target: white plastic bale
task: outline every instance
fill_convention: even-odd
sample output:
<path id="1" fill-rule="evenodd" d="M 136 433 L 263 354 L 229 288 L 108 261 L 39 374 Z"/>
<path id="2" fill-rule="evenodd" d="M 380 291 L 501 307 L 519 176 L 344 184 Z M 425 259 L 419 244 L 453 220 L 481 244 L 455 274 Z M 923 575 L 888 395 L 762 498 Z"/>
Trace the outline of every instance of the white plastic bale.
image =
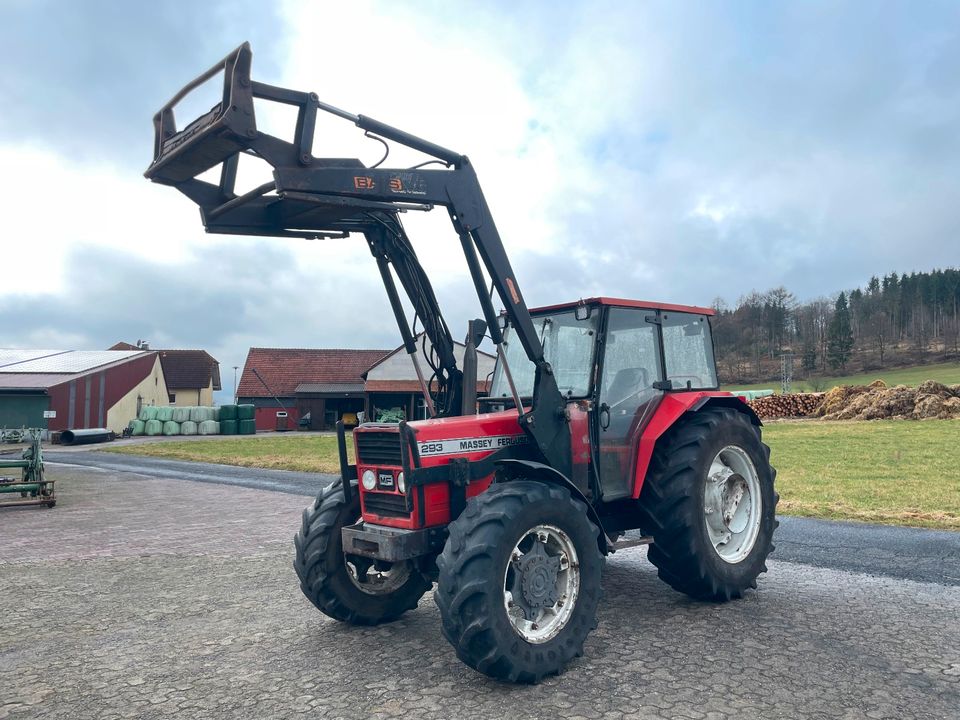
<path id="1" fill-rule="evenodd" d="M 201 435 L 218 435 L 220 432 L 220 423 L 212 420 L 203 420 L 198 427 L 198 433 Z"/>

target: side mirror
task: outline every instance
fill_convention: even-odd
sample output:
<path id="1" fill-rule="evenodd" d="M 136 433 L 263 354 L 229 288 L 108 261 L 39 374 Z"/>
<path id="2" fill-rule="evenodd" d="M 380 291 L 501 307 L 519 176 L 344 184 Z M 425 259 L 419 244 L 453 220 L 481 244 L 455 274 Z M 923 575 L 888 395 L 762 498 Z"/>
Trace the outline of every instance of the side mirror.
<path id="1" fill-rule="evenodd" d="M 610 408 L 607 403 L 603 403 L 600 405 L 598 417 L 600 428 L 605 431 L 610 426 Z"/>
<path id="2" fill-rule="evenodd" d="M 591 316 L 592 312 L 592 308 L 590 305 L 582 304 L 578 304 L 575 309 L 575 319 L 578 321 L 583 321 L 588 320 Z"/>

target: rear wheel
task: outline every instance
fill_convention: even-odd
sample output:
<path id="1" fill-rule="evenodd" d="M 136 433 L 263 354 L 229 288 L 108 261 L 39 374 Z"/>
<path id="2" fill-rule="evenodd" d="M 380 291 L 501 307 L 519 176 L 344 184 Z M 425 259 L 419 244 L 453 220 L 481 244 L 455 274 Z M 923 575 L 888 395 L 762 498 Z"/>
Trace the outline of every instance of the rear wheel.
<path id="1" fill-rule="evenodd" d="M 640 498 L 644 516 L 644 530 L 655 538 L 647 556 L 658 569 L 659 577 L 675 589 L 698 599 L 722 601 L 740 597 L 747 588 L 756 588 L 756 579 L 766 568 L 765 561 L 773 550 L 772 537 L 776 527 L 775 510 L 778 497 L 774 490 L 775 470 L 769 465 L 769 448 L 761 442 L 760 433 L 745 414 L 726 408 L 705 409 L 675 429 L 656 450 Z"/>
<path id="2" fill-rule="evenodd" d="M 537 682 L 545 676 L 560 673 L 571 659 L 582 654 L 585 637 L 596 627 L 596 611 L 600 599 L 603 558 L 598 546 L 599 529 L 589 519 L 586 506 L 562 487 L 524 480 L 492 485 L 488 491 L 470 500 L 464 512 L 449 527 L 449 538 L 438 560 L 439 578 L 435 598 L 440 610 L 443 632 L 461 660 L 473 668 L 494 678 L 516 682 Z"/>
<path id="3" fill-rule="evenodd" d="M 359 496 L 354 492 L 351 504 L 345 502 L 341 483 L 337 482 L 324 489 L 313 504 L 304 510 L 302 525 L 294 540 L 296 551 L 294 566 L 304 595 L 323 613 L 335 619 L 357 625 L 372 625 L 395 620 L 406 611 L 414 608 L 431 585 L 410 561 L 388 563 L 343 553 L 341 529 L 358 521 L 360 517 Z"/>

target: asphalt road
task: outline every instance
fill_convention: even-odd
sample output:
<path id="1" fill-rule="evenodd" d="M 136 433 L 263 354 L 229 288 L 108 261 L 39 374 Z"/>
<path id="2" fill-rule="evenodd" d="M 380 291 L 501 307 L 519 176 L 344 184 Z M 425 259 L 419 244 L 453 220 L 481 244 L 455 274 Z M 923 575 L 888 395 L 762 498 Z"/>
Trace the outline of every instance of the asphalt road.
<path id="1" fill-rule="evenodd" d="M 960 533 L 842 522 L 833 522 L 783 516 L 775 538 L 775 559 L 819 567 L 873 575 L 956 586 L 960 585 Z M 63 463 L 149 477 L 161 477 L 274 491 L 297 495 L 314 496 L 336 476 L 330 475 L 247 468 L 90 451 L 53 450 L 45 453 L 47 463 Z"/>
<path id="2" fill-rule="evenodd" d="M 723 604 L 694 602 L 660 582 L 642 547 L 630 548 L 607 558 L 598 626 L 566 673 L 530 687 L 494 682 L 463 665 L 441 635 L 437 608 L 429 593 L 397 622 L 375 627 L 352 627 L 324 617 L 303 597 L 291 567 L 293 536 L 306 496 L 205 482 L 51 464 L 47 472 L 59 483 L 57 507 L 0 510 L 0 720 L 40 720 L 285 720 L 289 718 L 354 718 L 368 720 L 487 720 L 494 718 L 589 720 L 862 720 L 957 720 L 960 713 L 960 588 L 868 575 L 773 559 L 758 588 L 739 601 Z"/>

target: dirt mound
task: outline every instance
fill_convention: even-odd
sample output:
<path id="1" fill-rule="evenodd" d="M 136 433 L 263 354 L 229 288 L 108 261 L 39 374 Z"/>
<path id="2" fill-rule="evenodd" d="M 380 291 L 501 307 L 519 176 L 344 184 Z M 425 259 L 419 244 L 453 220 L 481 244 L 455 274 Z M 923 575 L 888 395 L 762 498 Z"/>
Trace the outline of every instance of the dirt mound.
<path id="1" fill-rule="evenodd" d="M 904 386 L 887 387 L 882 381 L 877 381 L 868 386 L 841 386 L 828 391 L 816 414 L 826 420 L 920 419 L 941 419 L 960 418 L 960 385 L 949 387 L 934 381 L 927 381 L 915 388 Z"/>

